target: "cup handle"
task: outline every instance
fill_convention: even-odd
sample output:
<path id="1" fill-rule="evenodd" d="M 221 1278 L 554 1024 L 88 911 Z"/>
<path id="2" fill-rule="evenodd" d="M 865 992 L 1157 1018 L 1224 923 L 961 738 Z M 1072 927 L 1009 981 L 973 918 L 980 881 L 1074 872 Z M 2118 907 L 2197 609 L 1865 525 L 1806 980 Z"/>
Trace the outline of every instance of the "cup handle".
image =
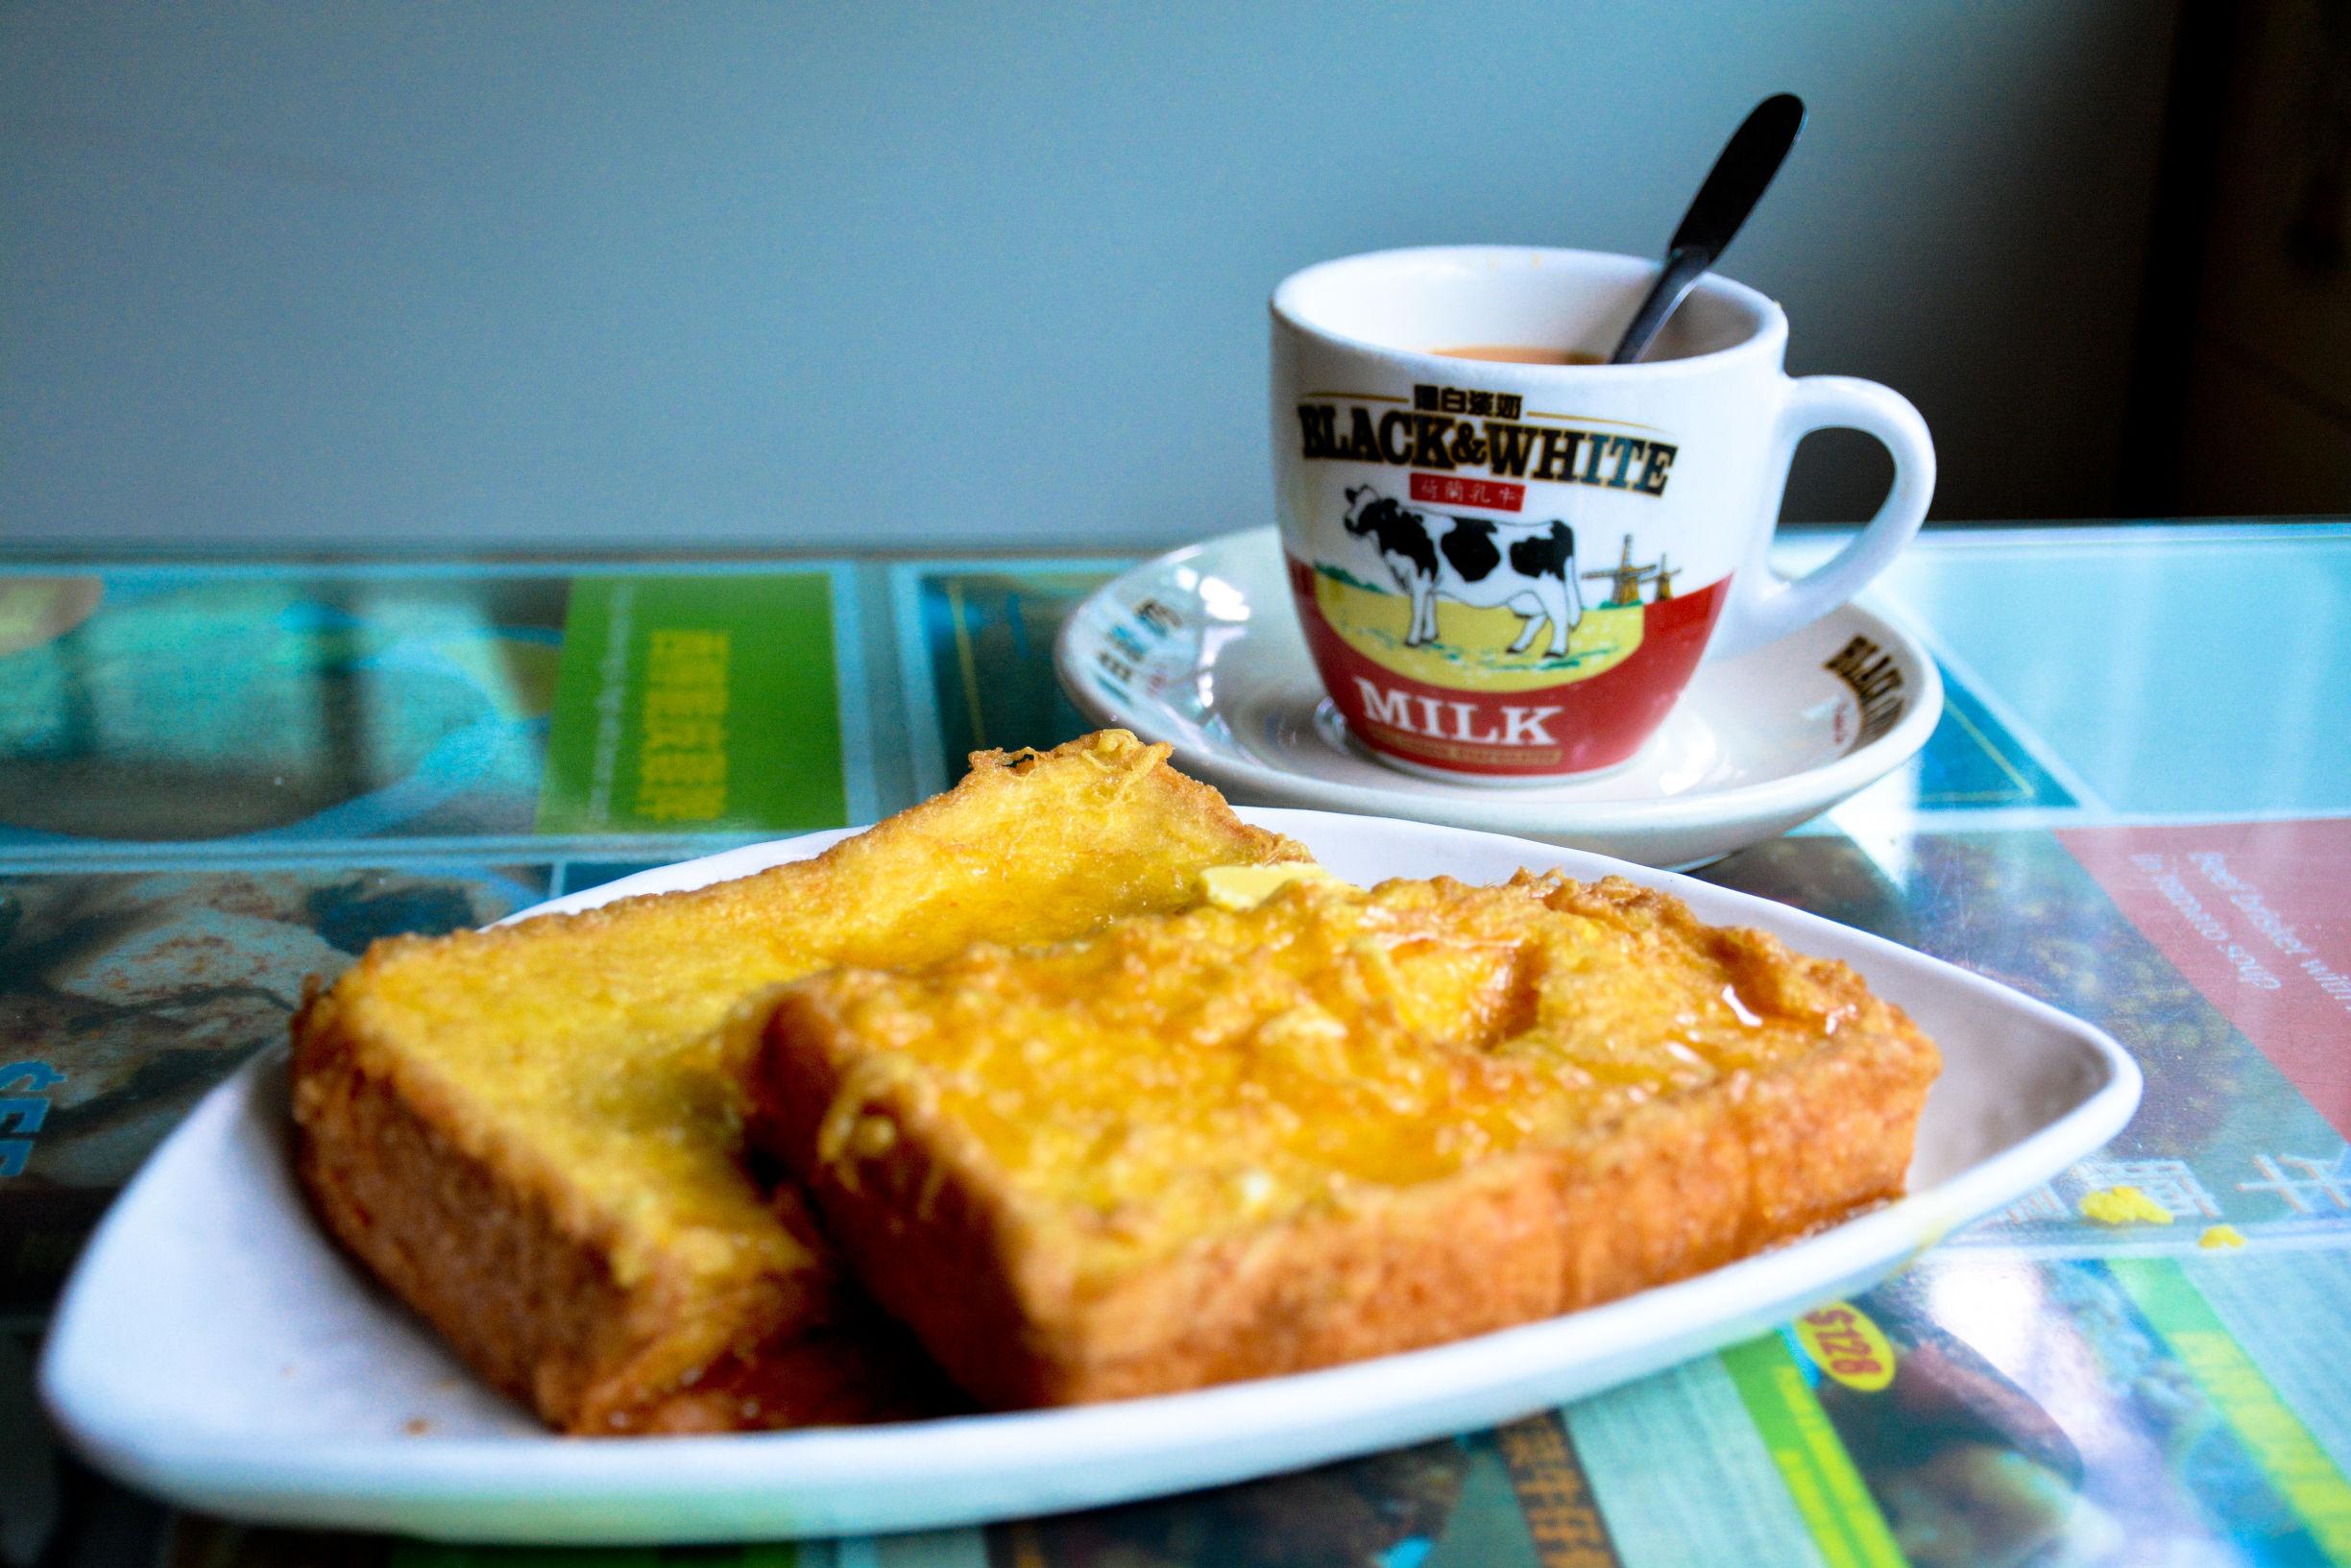
<path id="1" fill-rule="evenodd" d="M 1877 437 L 1891 452 L 1896 471 L 1888 495 L 1870 522 L 1830 561 L 1803 577 L 1783 581 L 1772 574 L 1764 558 L 1776 527 L 1760 535 L 1708 648 L 1707 659 L 1732 657 L 1792 633 L 1846 602 L 1886 567 L 1923 523 L 1934 487 L 1937 461 L 1926 423 L 1912 404 L 1889 388 L 1858 378 L 1824 375 L 1785 379 L 1774 440 L 1778 482 L 1768 490 L 1776 512 L 1797 444 L 1806 433 L 1825 428 L 1853 428 Z"/>

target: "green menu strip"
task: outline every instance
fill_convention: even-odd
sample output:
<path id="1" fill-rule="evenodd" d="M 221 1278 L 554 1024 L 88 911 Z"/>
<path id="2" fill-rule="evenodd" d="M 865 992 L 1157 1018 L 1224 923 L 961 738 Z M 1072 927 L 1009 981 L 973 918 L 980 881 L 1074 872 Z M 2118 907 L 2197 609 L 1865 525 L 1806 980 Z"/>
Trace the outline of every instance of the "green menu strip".
<path id="1" fill-rule="evenodd" d="M 1829 1568 L 1906 1568 L 1906 1562 L 1878 1507 L 1782 1338 L 1774 1333 L 1723 1351 L 1720 1357 Z"/>
<path id="2" fill-rule="evenodd" d="M 571 584 L 538 821 L 539 832 L 553 833 L 821 828 L 846 825 L 830 579 L 820 572 L 691 576 L 582 577 Z"/>
<path id="3" fill-rule="evenodd" d="M 2338 1564 L 2351 1564 L 2351 1483 L 2227 1329 L 2175 1262 L 2147 1258 L 2108 1260 L 2105 1266 L 2121 1285 L 2329 1557 Z"/>

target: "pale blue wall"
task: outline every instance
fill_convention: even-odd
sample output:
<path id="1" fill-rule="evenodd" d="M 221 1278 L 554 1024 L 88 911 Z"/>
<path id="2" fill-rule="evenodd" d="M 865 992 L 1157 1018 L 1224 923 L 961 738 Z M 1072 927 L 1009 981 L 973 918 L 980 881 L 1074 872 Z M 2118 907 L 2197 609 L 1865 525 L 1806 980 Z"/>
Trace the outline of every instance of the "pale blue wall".
<path id="1" fill-rule="evenodd" d="M 1814 105 L 1806 139 L 1728 269 L 1787 302 L 1799 368 L 1873 374 L 1911 393 L 1944 442 L 1946 517 L 2094 513 L 2107 506 L 2170 30 L 2168 4 L 2057 0 L 2022 4 L 1434 4 L 658 6 L 11 7 L 0 14 L 0 536 L 1153 542 L 1256 522 L 1266 510 L 1262 298 L 1286 270 L 1326 254 L 1408 243 L 1489 239 L 1649 251 L 1660 243 L 1722 136 L 1756 98 L 1787 87 Z M 1833 460 L 1802 476 L 1806 510 L 1857 512 L 1873 469 Z"/>

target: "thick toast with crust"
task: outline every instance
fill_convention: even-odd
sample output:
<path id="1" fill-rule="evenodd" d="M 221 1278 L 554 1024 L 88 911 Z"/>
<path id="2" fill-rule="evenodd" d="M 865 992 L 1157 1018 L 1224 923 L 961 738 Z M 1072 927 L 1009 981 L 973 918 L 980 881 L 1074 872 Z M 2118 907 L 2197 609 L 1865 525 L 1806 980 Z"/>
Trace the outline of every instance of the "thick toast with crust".
<path id="1" fill-rule="evenodd" d="M 1061 1404 L 1163 1392 L 1394 1352 L 1537 1319 L 1714 1267 L 1899 1194 L 1937 1054 L 1930 1043 L 1842 964 L 1800 957 L 1764 933 L 1705 927 L 1678 900 L 1614 878 L 1592 885 L 1526 874 L 1499 887 L 1395 880 L 1371 891 L 1296 883 L 1250 911 L 1211 908 L 1125 921 L 1096 936 L 1023 953 L 982 948 L 917 972 L 834 971 L 782 991 L 752 1070 L 763 1134 L 803 1180 L 860 1279 L 974 1396 L 996 1407 Z"/>
<path id="2" fill-rule="evenodd" d="M 925 1408 L 933 1390 L 925 1362 L 847 1286 L 792 1192 L 764 1193 L 743 1170 L 741 1073 L 719 1025 L 745 995 L 837 963 L 885 968 L 937 960 L 982 939 L 1014 945 L 1078 936 L 1125 915 L 1187 907 L 1207 866 L 1305 859 L 1297 844 L 1240 823 L 1216 792 L 1167 766 L 1167 750 L 1112 730 L 1039 754 L 981 753 L 959 785 L 810 859 L 693 892 L 637 899 L 495 929 L 383 942 L 301 1011 L 293 1029 L 299 1177 L 327 1227 L 492 1382 L 533 1406 L 549 1425 L 575 1434 L 729 1430 L 887 1417 Z"/>

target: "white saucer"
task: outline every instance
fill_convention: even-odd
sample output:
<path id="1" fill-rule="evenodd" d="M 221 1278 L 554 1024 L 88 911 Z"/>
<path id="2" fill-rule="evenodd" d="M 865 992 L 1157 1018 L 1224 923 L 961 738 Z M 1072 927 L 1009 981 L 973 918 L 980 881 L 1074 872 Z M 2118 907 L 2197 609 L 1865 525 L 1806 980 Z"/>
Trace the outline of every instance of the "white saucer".
<path id="1" fill-rule="evenodd" d="M 1733 659 L 1705 663 L 1660 732 L 1626 764 L 1568 783 L 1472 785 L 1400 771 L 1374 760 L 1351 737 L 1324 693 L 1293 611 L 1275 530 L 1266 528 L 1215 538 L 1136 566 L 1087 597 L 1064 625 L 1055 646 L 1056 672 L 1078 706 L 1094 720 L 1174 745 L 1177 764 L 1245 801 L 1395 817 L 1526 836 L 1670 869 L 1699 864 L 1786 831 L 1876 781 L 1918 753 L 1943 709 L 1942 682 L 1933 661 L 1911 634 L 1876 611 L 1851 604 L 1789 637 Z M 1859 637 L 1875 646 L 1860 663 L 1891 663 L 1875 675 L 1868 734 L 1861 696 L 1829 663 Z"/>

